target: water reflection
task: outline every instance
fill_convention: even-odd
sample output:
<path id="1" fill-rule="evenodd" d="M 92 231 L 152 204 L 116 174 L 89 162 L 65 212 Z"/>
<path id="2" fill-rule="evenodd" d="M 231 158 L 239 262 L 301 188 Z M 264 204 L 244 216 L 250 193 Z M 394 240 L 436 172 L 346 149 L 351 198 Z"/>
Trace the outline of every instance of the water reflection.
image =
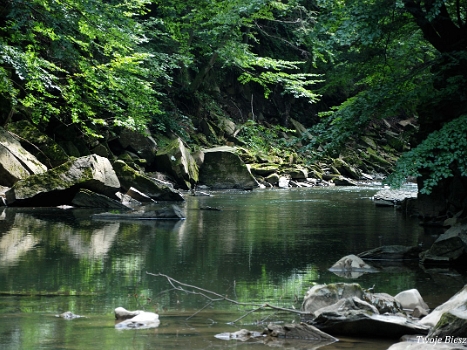
<path id="1" fill-rule="evenodd" d="M 289 314 L 254 313 L 232 329 L 226 329 L 226 324 L 248 311 L 228 304 L 211 305 L 188 321 L 185 320 L 206 305 L 206 299 L 178 292 L 164 292 L 171 288 L 165 280 L 147 276 L 146 272 L 163 273 L 183 282 L 201 287 L 240 301 L 266 302 L 289 308 L 299 308 L 305 292 L 312 284 L 349 281 L 330 272 L 328 268 L 343 256 L 390 244 L 416 245 L 434 238 L 426 236 L 416 220 L 409 219 L 391 208 L 375 208 L 369 199 L 377 189 L 304 189 L 216 193 L 211 197 L 188 197 L 183 205 L 187 218 L 181 221 L 91 221 L 92 210 L 28 209 L 4 208 L 0 216 L 0 315 L 0 347 L 15 349 L 33 347 L 35 341 L 49 348 L 181 348 L 206 348 L 206 344 L 229 347 L 229 343 L 217 343 L 213 335 L 241 327 L 263 327 L 258 321 L 293 321 Z M 381 272 L 364 275 L 350 281 L 356 281 L 366 288 L 375 285 L 375 291 L 395 294 L 405 289 L 418 288 L 424 298 L 432 307 L 446 300 L 466 283 L 465 276 L 450 270 L 426 271 L 416 265 L 399 264 L 391 266 L 381 266 Z M 112 311 L 117 306 L 161 313 L 161 325 L 157 330 L 140 333 L 115 334 Z M 89 318 L 67 322 L 52 316 L 68 310 Z M 379 345 L 366 341 L 368 348 L 377 349 Z M 201 210 L 208 206 L 221 209 L 221 211 Z"/>

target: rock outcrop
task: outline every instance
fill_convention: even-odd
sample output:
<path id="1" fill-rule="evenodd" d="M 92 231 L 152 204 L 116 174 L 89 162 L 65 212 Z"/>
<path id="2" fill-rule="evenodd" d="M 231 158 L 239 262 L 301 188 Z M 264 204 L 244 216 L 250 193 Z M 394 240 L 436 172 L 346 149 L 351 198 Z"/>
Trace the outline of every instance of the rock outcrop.
<path id="1" fill-rule="evenodd" d="M 9 206 L 54 206 L 70 204 L 72 200 L 81 187 L 117 200 L 115 193 L 120 190 L 120 183 L 108 159 L 95 155 L 91 155 L 68 161 L 62 165 L 40 174 L 30 176 L 23 180 L 18 181 L 15 185 L 6 192 L 6 198 Z"/>
<path id="2" fill-rule="evenodd" d="M 204 150 L 204 161 L 200 170 L 199 179 L 199 183 L 207 186 L 213 189 L 252 189 L 258 186 L 256 181 L 246 165 L 235 152 L 236 149 L 232 147 L 219 147 Z"/>
<path id="3" fill-rule="evenodd" d="M 373 337 L 398 338 L 406 334 L 427 334 L 431 327 L 418 323 L 406 315 L 400 303 L 389 295 L 374 294 L 364 290 L 357 284 L 336 283 L 327 285 L 318 285 L 313 287 L 307 292 L 301 310 L 310 313 L 306 322 L 331 335 L 341 335 L 359 337 Z"/>
<path id="4" fill-rule="evenodd" d="M 132 187 L 143 193 L 154 200 L 171 201 L 184 201 L 183 197 L 179 192 L 168 186 L 160 183 L 149 177 L 135 170 L 119 159 L 118 161 L 114 162 L 113 166 L 120 182 L 122 188 L 125 192 L 129 191 Z"/>
<path id="5" fill-rule="evenodd" d="M 6 186 L 10 187 L 20 180 L 28 177 L 31 175 L 44 173 L 47 169 L 45 165 L 44 165 L 34 156 L 21 146 L 20 142 L 16 139 L 7 131 L 0 127 L 0 185 Z"/>
<path id="6" fill-rule="evenodd" d="M 158 150 L 156 157 L 156 167 L 158 171 L 164 172 L 173 177 L 178 184 L 182 185 L 184 189 L 190 189 L 199 181 L 199 170 L 196 162 L 188 149 L 180 138 L 177 138 L 164 147 Z"/>
<path id="7" fill-rule="evenodd" d="M 444 234 L 440 235 L 428 250 L 422 254 L 422 262 L 424 265 L 437 264 L 462 264 L 467 261 L 467 224 L 450 227 Z"/>

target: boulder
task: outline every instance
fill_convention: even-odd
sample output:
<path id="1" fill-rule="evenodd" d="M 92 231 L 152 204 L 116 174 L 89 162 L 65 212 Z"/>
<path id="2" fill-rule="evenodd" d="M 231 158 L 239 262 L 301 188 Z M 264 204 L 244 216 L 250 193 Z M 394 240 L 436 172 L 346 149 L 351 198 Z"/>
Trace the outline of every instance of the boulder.
<path id="1" fill-rule="evenodd" d="M 7 203 L 11 206 L 54 206 L 70 204 L 76 193 L 82 188 L 88 189 L 94 192 L 116 199 L 115 193 L 120 190 L 120 183 L 108 159 L 95 155 L 91 155 L 69 161 L 44 173 L 30 176 L 23 180 L 18 181 L 15 185 L 6 192 Z"/>
<path id="2" fill-rule="evenodd" d="M 341 313 L 345 311 L 346 314 L 361 313 L 375 314 L 379 314 L 378 309 L 373 305 L 357 297 L 353 296 L 347 298 L 341 299 L 333 304 L 319 309 L 314 312 L 314 316 L 317 317 L 324 313 Z"/>
<path id="3" fill-rule="evenodd" d="M 235 123 L 231 120 L 227 118 L 220 116 L 218 118 L 218 125 L 219 129 L 229 136 L 235 136 L 235 134 L 238 129 Z"/>
<path id="4" fill-rule="evenodd" d="M 401 205 L 405 200 L 409 199 L 413 199 L 417 198 L 417 191 L 409 191 L 393 189 L 384 189 L 379 191 L 373 196 L 373 200 L 376 206 L 390 206 Z"/>
<path id="5" fill-rule="evenodd" d="M 179 185 L 180 184 L 185 189 L 191 189 L 193 185 L 197 183 L 199 179 L 199 174 L 198 165 L 188 149 L 180 138 L 177 138 L 169 143 L 158 151 L 156 157 L 156 167 L 158 171 L 167 173 L 173 177 Z"/>
<path id="6" fill-rule="evenodd" d="M 289 188 L 290 186 L 290 179 L 288 177 L 284 176 L 280 176 L 278 182 L 278 187 L 281 188 Z"/>
<path id="7" fill-rule="evenodd" d="M 111 142 L 118 142 L 122 149 L 136 154 L 140 158 L 146 160 L 148 164 L 152 164 L 154 162 L 157 151 L 157 143 L 150 134 L 149 130 L 145 130 L 143 133 L 124 128 L 117 139 Z"/>
<path id="8" fill-rule="evenodd" d="M 38 160 L 49 168 L 57 167 L 69 160 L 69 158 L 64 149 L 54 140 L 39 130 L 36 126 L 25 120 L 21 120 L 13 123 L 8 124 L 8 130 L 19 136 L 21 139 L 19 140 L 23 147 L 35 156 Z"/>
<path id="9" fill-rule="evenodd" d="M 142 329 L 155 328 L 159 326 L 160 322 L 159 315 L 151 312 L 140 311 L 140 312 L 131 318 L 123 320 L 115 325 L 115 329 Z"/>
<path id="10" fill-rule="evenodd" d="M 117 307 L 114 311 L 116 321 L 117 320 L 123 320 L 132 318 L 144 312 L 145 311 L 139 310 L 129 311 L 122 307 Z"/>
<path id="11" fill-rule="evenodd" d="M 443 314 L 438 322 L 435 326 L 431 331 L 428 336 L 432 338 L 439 338 L 445 341 L 449 341 L 453 339 L 458 338 L 465 339 L 463 344 L 467 344 L 467 301 L 463 307 L 455 310 L 452 310 Z"/>
<path id="12" fill-rule="evenodd" d="M 154 200 L 145 194 L 138 190 L 132 187 L 130 187 L 127 192 L 126 195 L 140 202 L 149 203 L 153 203 L 154 201 Z"/>
<path id="13" fill-rule="evenodd" d="M 421 252 L 422 248 L 418 246 L 411 246 L 393 245 L 388 246 L 383 246 L 370 250 L 363 252 L 357 255 L 364 260 L 389 260 L 393 261 L 408 260 L 418 260 Z"/>
<path id="14" fill-rule="evenodd" d="M 386 293 L 364 293 L 363 300 L 367 301 L 372 305 L 376 307 L 376 308 L 380 314 L 385 314 L 387 313 L 395 315 L 395 314 L 404 315 L 404 311 L 402 305 L 392 296 Z"/>
<path id="15" fill-rule="evenodd" d="M 236 148 L 230 147 L 216 147 L 218 148 L 204 149 L 204 162 L 200 170 L 199 178 L 199 182 L 214 189 L 251 189 L 257 186 L 257 182 L 247 167 L 236 153 Z"/>
<path id="16" fill-rule="evenodd" d="M 264 337 L 263 333 L 255 331 L 250 331 L 246 329 L 241 329 L 241 330 L 234 332 L 226 332 L 218 334 L 217 333 L 214 337 L 221 340 L 232 340 L 247 341 L 251 339 L 252 338 L 257 338 Z"/>
<path id="17" fill-rule="evenodd" d="M 143 174 L 138 172 L 129 166 L 124 162 L 120 160 L 114 162 L 113 166 L 124 191 L 129 191 L 132 186 L 149 197 L 155 200 L 178 201 L 183 201 L 184 199 L 180 193 L 172 188 Z"/>
<path id="18" fill-rule="evenodd" d="M 339 276 L 347 278 L 356 278 L 360 276 L 365 273 L 379 272 L 379 270 L 365 263 L 362 259 L 355 255 L 347 255 L 335 263 L 329 270 L 329 271 L 333 272 Z"/>
<path id="19" fill-rule="evenodd" d="M 75 314 L 70 311 L 66 311 L 68 312 L 63 312 L 65 313 L 54 315 L 59 318 L 63 318 L 69 320 L 79 318 L 83 318 L 84 316 L 79 315 Z"/>
<path id="20" fill-rule="evenodd" d="M 340 175 L 336 177 L 333 177 L 332 179 L 333 183 L 337 186 L 358 186 L 358 183 L 355 181 L 349 178 Z"/>
<path id="21" fill-rule="evenodd" d="M 360 312 L 358 310 L 342 311 L 337 310 L 335 311 L 321 313 L 318 317 L 313 320 L 312 325 L 327 333 L 335 335 L 340 335 L 356 337 L 373 337 L 392 338 L 397 339 L 406 334 L 422 334 L 424 335 L 428 333 L 429 327 L 421 325 L 403 316 L 372 314 L 365 310 Z"/>
<path id="22" fill-rule="evenodd" d="M 424 265 L 433 264 L 461 264 L 467 260 L 467 224 L 455 226 L 448 229 L 444 234 L 440 235 L 427 252 L 422 255 L 422 262 Z"/>
<path id="23" fill-rule="evenodd" d="M 355 296 L 361 299 L 364 294 L 362 287 L 356 283 L 336 283 L 332 284 L 316 285 L 306 292 L 302 306 L 302 311 L 313 313 L 320 308 L 332 305 L 341 299 Z"/>
<path id="24" fill-rule="evenodd" d="M 406 290 L 399 293 L 394 297 L 401 305 L 404 309 L 409 309 L 413 310 L 416 308 L 421 308 L 427 311 L 428 307 L 428 306 L 424 301 L 417 289 L 409 289 L 411 290 Z"/>
<path id="25" fill-rule="evenodd" d="M 313 140 L 313 136 L 304 125 L 292 118 L 290 118 L 290 122 L 291 122 L 296 131 L 297 136 L 307 138 L 311 140 L 312 138 Z"/>
<path id="26" fill-rule="evenodd" d="M 275 173 L 279 170 L 279 166 L 278 164 L 264 163 L 256 163 L 250 165 L 250 169 L 253 174 L 263 176 L 267 176 Z"/>
<path id="27" fill-rule="evenodd" d="M 87 189 L 82 188 L 78 192 L 73 198 L 71 203 L 73 206 L 89 208 L 119 209 L 120 210 L 128 210 L 130 209 L 119 201 L 112 199 L 108 197 L 91 191 Z"/>
<path id="28" fill-rule="evenodd" d="M 383 337 L 398 338 L 405 334 L 428 334 L 429 326 L 418 324 L 406 316 L 397 300 L 386 294 L 375 294 L 366 292 L 357 284 L 335 283 L 335 284 L 315 286 L 308 291 L 301 309 L 308 312 L 311 317 L 308 323 L 327 333 L 334 335 L 343 335 L 357 337 Z M 380 310 L 384 312 L 382 315 Z"/>
<path id="29" fill-rule="evenodd" d="M 18 181 L 31 175 L 44 173 L 47 169 L 39 160 L 20 145 L 22 144 L 8 132 L 0 127 L 0 185 L 7 186 L 11 186 Z"/>
<path id="30" fill-rule="evenodd" d="M 456 337 L 466 337 L 467 333 L 467 285 L 447 301 L 437 307 L 429 314 L 419 321 L 420 323 L 433 328 L 429 335 L 441 337 L 451 336 Z"/>

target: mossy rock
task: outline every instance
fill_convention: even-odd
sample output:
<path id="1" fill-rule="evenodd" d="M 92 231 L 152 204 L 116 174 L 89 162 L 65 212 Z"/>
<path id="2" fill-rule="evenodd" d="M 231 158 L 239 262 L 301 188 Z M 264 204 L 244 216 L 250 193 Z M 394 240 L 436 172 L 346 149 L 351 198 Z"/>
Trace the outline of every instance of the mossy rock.
<path id="1" fill-rule="evenodd" d="M 113 167 L 124 191 L 128 191 L 132 187 L 133 187 L 151 198 L 156 200 L 179 201 L 183 201 L 184 199 L 182 195 L 168 186 L 164 185 L 145 175 L 136 171 L 121 160 L 118 160 L 113 163 Z"/>
<path id="2" fill-rule="evenodd" d="M 200 184 L 206 185 L 215 189 L 251 189 L 258 186 L 255 179 L 245 164 L 236 153 L 236 149 L 231 147 L 219 147 L 217 148 L 204 150 L 204 162 L 200 170 Z"/>
<path id="3" fill-rule="evenodd" d="M 199 178 L 199 171 L 198 166 L 190 151 L 183 143 L 181 139 L 178 138 L 173 140 L 160 149 L 157 153 L 155 162 L 157 171 L 168 173 L 175 179 L 179 185 L 186 189 L 191 189 L 194 184 L 198 182 Z"/>
<path id="4" fill-rule="evenodd" d="M 80 188 L 85 188 L 100 194 L 102 194 L 117 200 L 115 193 L 120 190 L 120 183 L 108 159 L 95 155 L 91 155 L 76 159 L 72 159 L 65 163 L 44 173 L 40 174 L 32 175 L 23 180 L 18 181 L 6 194 L 8 205 L 19 206 L 52 206 L 70 204 L 72 198 Z"/>
<path id="5" fill-rule="evenodd" d="M 250 169 L 252 173 L 256 175 L 267 176 L 271 174 L 275 173 L 279 171 L 279 165 L 275 164 L 267 163 L 256 163 L 254 164 L 250 164 Z"/>
<path id="6" fill-rule="evenodd" d="M 53 168 L 62 164 L 70 159 L 62 147 L 50 137 L 40 131 L 37 127 L 25 120 L 20 121 L 8 124 L 8 130 L 13 133 L 19 136 L 21 145 L 38 159 L 38 160 L 49 168 Z"/>

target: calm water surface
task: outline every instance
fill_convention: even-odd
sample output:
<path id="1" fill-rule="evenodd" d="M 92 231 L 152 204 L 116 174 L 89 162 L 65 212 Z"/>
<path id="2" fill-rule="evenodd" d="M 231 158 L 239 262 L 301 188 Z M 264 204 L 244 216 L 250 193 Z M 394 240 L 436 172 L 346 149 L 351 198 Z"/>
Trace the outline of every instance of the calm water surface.
<path id="1" fill-rule="evenodd" d="M 184 221 L 131 222 L 90 220 L 93 210 L 30 209 L 0 208 L 0 349 L 203 349 L 241 347 L 245 349 L 264 349 L 272 347 L 259 341 L 245 343 L 215 339 L 214 334 L 235 331 L 244 328 L 261 331 L 268 322 L 288 323 L 300 321 L 294 314 L 267 310 L 249 313 L 254 307 L 217 302 L 207 306 L 207 299 L 200 296 L 173 290 L 165 278 L 146 274 L 162 273 L 184 283 L 200 287 L 241 302 L 268 303 L 282 307 L 299 309 L 304 293 L 315 283 L 358 282 L 365 288 L 375 286 L 375 291 L 396 294 L 405 289 L 417 288 L 431 307 L 444 302 L 466 283 L 465 275 L 446 270 L 424 270 L 417 266 L 387 266 L 380 272 L 348 280 L 326 270 L 342 256 L 390 244 L 429 245 L 436 237 L 423 231 L 416 220 L 408 218 L 391 208 L 375 208 L 370 199 L 378 188 L 315 188 L 282 190 L 256 190 L 252 192 L 221 192 L 209 197 L 189 197 L 182 205 L 187 217 Z M 157 329 L 121 331 L 114 328 L 113 309 L 118 306 L 160 313 L 161 324 Z M 321 349 L 386 349 L 395 340 L 358 339 L 340 338 L 339 342 Z M 298 349 L 313 349 L 315 344 L 307 342 L 285 342 L 275 346 Z M 68 310 L 87 317 L 73 320 L 65 320 L 54 316 Z M 208 207 L 222 210 L 204 210 Z"/>

